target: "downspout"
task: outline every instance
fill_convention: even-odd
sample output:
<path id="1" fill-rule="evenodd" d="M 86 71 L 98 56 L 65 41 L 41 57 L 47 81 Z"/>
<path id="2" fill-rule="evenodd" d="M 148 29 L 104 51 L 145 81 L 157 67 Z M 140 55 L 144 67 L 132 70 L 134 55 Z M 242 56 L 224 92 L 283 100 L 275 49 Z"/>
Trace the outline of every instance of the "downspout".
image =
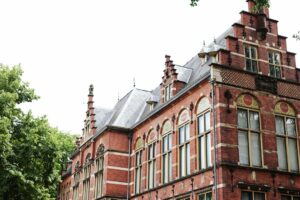
<path id="1" fill-rule="evenodd" d="M 213 121 L 212 119 L 213 126 L 214 138 L 213 142 L 214 148 L 214 164 L 213 168 L 214 178 L 214 184 L 215 198 L 213 199 L 217 200 L 218 198 L 217 181 L 217 146 L 217 139 L 216 126 L 216 122 L 215 105 L 215 85 L 216 81 L 214 77 L 213 70 L 213 66 L 211 66 L 211 78 L 210 82 L 211 84 L 212 108 L 212 113 Z"/>
<path id="2" fill-rule="evenodd" d="M 131 143 L 132 139 L 132 132 L 130 132 L 128 136 L 128 175 L 127 180 L 128 178 L 127 184 L 128 182 L 127 189 L 127 198 L 125 199 L 130 200 L 130 177 L 131 173 L 130 175 L 131 161 L 131 148 L 132 144 L 131 146 L 132 142 Z"/>

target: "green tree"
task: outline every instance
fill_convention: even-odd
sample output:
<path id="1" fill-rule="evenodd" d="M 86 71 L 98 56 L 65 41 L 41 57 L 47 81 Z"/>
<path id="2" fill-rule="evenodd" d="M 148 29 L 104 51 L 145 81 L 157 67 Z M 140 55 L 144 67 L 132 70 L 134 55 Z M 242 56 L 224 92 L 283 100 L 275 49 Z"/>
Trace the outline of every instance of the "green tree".
<path id="1" fill-rule="evenodd" d="M 67 159 L 67 155 L 74 149 L 74 137 L 63 133 L 56 129 L 51 127 L 45 117 L 35 118 L 31 112 L 25 113 L 19 108 L 19 105 L 26 102 L 31 102 L 38 99 L 33 90 L 29 87 L 28 83 L 23 82 L 21 78 L 23 73 L 19 65 L 11 68 L 6 66 L 0 65 L 0 181 L 0 199 L 10 200 L 55 199 L 57 191 L 57 187 L 60 180 L 61 163 Z"/>
<path id="2" fill-rule="evenodd" d="M 270 4 L 269 0 L 254 0 L 256 3 L 256 10 L 258 10 L 265 6 L 269 7 L 269 2 Z M 190 5 L 193 6 L 197 6 L 197 3 L 200 1 L 198 0 L 191 0 Z"/>

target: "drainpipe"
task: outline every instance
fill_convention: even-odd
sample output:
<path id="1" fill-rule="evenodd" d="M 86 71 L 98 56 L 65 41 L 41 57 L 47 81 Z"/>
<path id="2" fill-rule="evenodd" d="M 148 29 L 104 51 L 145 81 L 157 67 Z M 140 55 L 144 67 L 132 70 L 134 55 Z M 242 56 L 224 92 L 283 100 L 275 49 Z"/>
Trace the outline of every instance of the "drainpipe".
<path id="1" fill-rule="evenodd" d="M 213 146 L 214 144 L 214 165 L 213 169 L 214 177 L 214 182 L 215 198 L 213 199 L 217 200 L 218 199 L 217 182 L 217 147 L 216 149 L 217 143 L 217 139 L 216 126 L 216 122 L 215 105 L 215 83 L 216 83 L 215 79 L 213 75 L 213 65 L 211 68 L 211 76 L 212 78 L 210 82 L 211 84 L 212 108 L 212 112 L 213 118 L 212 122 L 213 124 L 214 140 Z"/>
<path id="2" fill-rule="evenodd" d="M 132 144 L 131 146 L 132 142 L 131 143 L 132 139 L 132 132 L 130 132 L 128 136 L 128 178 L 127 193 L 127 200 L 130 200 L 130 176 L 131 160 L 131 148 Z"/>

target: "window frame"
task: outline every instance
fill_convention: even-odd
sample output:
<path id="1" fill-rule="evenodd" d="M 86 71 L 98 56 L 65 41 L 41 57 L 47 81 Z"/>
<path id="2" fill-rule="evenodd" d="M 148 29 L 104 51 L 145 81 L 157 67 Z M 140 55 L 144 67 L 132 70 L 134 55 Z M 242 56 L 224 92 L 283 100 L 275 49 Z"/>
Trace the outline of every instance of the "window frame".
<path id="1" fill-rule="evenodd" d="M 74 174 L 74 179 L 73 194 L 73 198 L 71 199 L 75 200 L 79 200 L 79 193 L 80 177 L 80 171 L 76 171 Z"/>
<path id="2" fill-rule="evenodd" d="M 156 141 L 153 142 L 149 144 L 148 143 L 147 152 L 147 160 L 148 178 L 148 182 L 147 180 L 148 185 L 148 189 L 151 189 L 155 187 L 156 185 L 156 152 Z M 151 183 L 150 175 L 152 175 L 152 181 Z M 152 170 L 150 169 L 150 165 L 152 165 Z M 149 151 L 150 147 L 152 151 L 152 152 Z M 151 154 L 153 155 L 150 155 Z"/>
<path id="3" fill-rule="evenodd" d="M 90 186 L 91 169 L 91 161 L 89 160 L 87 160 L 84 167 L 83 168 L 83 192 L 82 199 L 85 200 L 89 200 Z"/>
<path id="4" fill-rule="evenodd" d="M 161 144 L 162 154 L 161 156 L 162 160 L 162 183 L 165 184 L 171 181 L 172 181 L 172 149 L 173 145 L 172 136 L 172 131 L 170 131 L 166 133 L 162 136 L 162 146 Z M 167 151 L 165 151 L 164 141 L 165 137 L 167 141 Z M 166 168 L 165 165 L 165 159 L 167 161 Z M 167 174 L 167 180 L 165 180 L 166 172 Z M 169 145 L 171 139 L 171 148 Z M 171 161 L 171 165 L 170 167 L 170 162 L 168 161 Z"/>
<path id="5" fill-rule="evenodd" d="M 173 84 L 171 83 L 169 84 L 167 84 L 164 88 L 164 102 L 166 102 L 172 98 L 170 97 L 174 96 L 172 94 L 172 90 Z"/>
<path id="6" fill-rule="evenodd" d="M 188 121 L 182 124 L 178 127 L 178 146 L 179 166 L 179 178 L 184 177 L 190 174 L 191 173 L 190 168 L 190 143 L 191 139 L 190 134 L 190 122 Z M 187 141 L 186 136 L 186 128 L 184 130 L 184 142 L 182 143 L 180 143 L 180 129 L 184 128 L 184 127 L 188 127 L 189 133 L 189 137 Z M 184 152 L 184 157 L 185 163 L 184 161 L 184 166 L 181 166 L 182 162 L 181 157 L 181 148 L 183 148 Z M 184 174 L 180 173 L 182 172 L 182 167 L 184 167 Z M 189 161 L 189 168 L 188 170 L 188 166 L 187 161 Z M 189 147 L 189 152 L 187 151 L 187 147 Z"/>
<path id="7" fill-rule="evenodd" d="M 258 57 L 258 52 L 257 47 L 253 45 L 245 44 L 244 47 L 245 64 L 245 67 L 246 71 L 253 72 L 253 73 L 257 73 L 259 72 Z M 256 56 L 257 57 L 253 58 L 252 51 L 250 50 L 254 49 L 255 50 L 255 54 Z M 247 60 L 251 61 L 250 62 L 250 69 L 247 68 Z M 249 57 L 247 57 L 246 53 L 246 49 L 248 48 L 249 52 Z M 256 68 L 254 71 L 253 62 L 256 62 Z"/>
<path id="8" fill-rule="evenodd" d="M 95 187 L 94 185 L 95 191 L 95 198 L 98 198 L 102 196 L 103 194 L 103 179 L 104 163 L 104 154 L 97 156 L 95 161 L 96 165 L 95 166 Z"/>
<path id="9" fill-rule="evenodd" d="M 296 116 L 280 114 L 281 113 L 275 113 L 275 131 L 276 137 L 277 155 L 277 159 L 278 157 L 278 149 L 277 138 L 282 138 L 284 139 L 285 149 L 286 163 L 287 169 L 283 169 L 279 167 L 279 158 L 278 161 L 278 169 L 281 170 L 291 172 L 299 172 L 300 170 L 300 165 L 299 161 L 300 156 L 299 151 L 299 138 L 298 133 L 297 118 Z M 295 140 L 296 145 L 297 159 L 297 165 L 298 169 L 297 171 L 293 170 L 291 170 L 291 161 L 290 163 L 291 158 L 289 150 L 289 140 Z M 295 135 L 294 137 L 288 134 L 287 127 L 287 119 L 293 119 L 295 123 Z M 282 135 L 277 133 L 276 126 L 276 121 L 277 117 L 283 118 L 284 126 L 284 134 Z"/>
<path id="10" fill-rule="evenodd" d="M 239 154 L 239 165 L 241 165 L 253 167 L 259 167 L 259 168 L 263 167 L 264 160 L 263 153 L 263 146 L 261 128 L 261 118 L 260 111 L 257 109 L 250 108 L 248 107 L 238 106 L 237 109 L 237 122 L 238 142 L 238 149 L 240 145 L 239 142 L 239 136 L 240 132 L 248 133 L 247 134 L 247 138 L 248 144 L 247 148 L 248 154 L 248 163 L 250 164 L 241 163 Z M 260 166 L 253 165 L 252 141 L 252 133 L 253 133 L 259 134 L 260 156 Z M 251 129 L 250 124 L 250 112 L 257 113 L 259 118 L 259 129 L 258 131 L 254 130 Z M 247 128 L 240 128 L 238 124 L 239 110 L 242 110 L 247 112 Z"/>
<path id="11" fill-rule="evenodd" d="M 198 169 L 201 170 L 206 169 L 210 167 L 212 167 L 211 152 L 211 113 L 209 108 L 201 112 L 197 115 L 197 128 L 198 146 Z M 202 168 L 202 159 L 203 161 L 201 154 L 202 156 L 201 145 L 201 140 L 202 136 L 204 139 L 204 160 L 205 164 L 203 165 L 206 166 Z M 210 155 L 210 163 L 208 163 L 208 155 L 207 140 L 209 134 L 210 136 L 210 149 L 209 147 Z M 200 117 L 202 117 L 203 115 L 204 131 L 205 132 L 200 132 Z M 209 114 L 209 127 L 207 130 L 206 123 L 206 114 Z"/>
<path id="12" fill-rule="evenodd" d="M 137 194 L 141 193 L 142 191 L 142 166 L 143 160 L 142 158 L 143 154 L 143 150 L 141 149 L 135 152 L 135 159 L 134 176 L 134 193 Z M 139 162 L 137 162 L 137 156 L 139 156 Z M 137 179 L 137 173 L 139 173 L 139 179 Z"/>
<path id="13" fill-rule="evenodd" d="M 245 192 L 253 194 L 252 195 L 252 199 L 250 200 L 255 200 L 255 193 L 264 194 L 264 200 L 266 200 L 266 192 L 257 191 L 247 190 L 242 190 L 241 193 L 241 200 L 243 200 L 242 197 L 242 193 Z"/>
<path id="14" fill-rule="evenodd" d="M 197 200 L 200 200 L 200 196 L 203 195 L 204 195 L 204 200 L 207 200 L 207 195 L 210 194 L 211 196 L 211 200 L 212 198 L 212 191 L 209 191 L 205 192 L 197 194 Z"/>
<path id="15" fill-rule="evenodd" d="M 268 51 L 268 58 L 269 70 L 269 74 L 271 77 L 278 78 L 282 78 L 281 57 L 281 53 L 276 51 Z M 275 60 L 276 54 L 278 55 L 279 60 L 278 65 Z M 274 72 L 275 74 L 270 73 L 272 72 L 271 68 L 273 67 L 274 68 Z M 272 60 L 270 60 L 270 53 L 272 56 Z M 276 69 L 279 69 L 279 72 L 276 71 Z M 280 74 L 277 74 L 278 73 Z"/>
<path id="16" fill-rule="evenodd" d="M 300 199 L 300 196 L 295 195 L 291 195 L 284 194 L 280 195 L 281 199 L 283 198 L 281 197 L 288 197 L 291 199 L 289 200 L 294 200 L 294 198 L 296 198 Z"/>

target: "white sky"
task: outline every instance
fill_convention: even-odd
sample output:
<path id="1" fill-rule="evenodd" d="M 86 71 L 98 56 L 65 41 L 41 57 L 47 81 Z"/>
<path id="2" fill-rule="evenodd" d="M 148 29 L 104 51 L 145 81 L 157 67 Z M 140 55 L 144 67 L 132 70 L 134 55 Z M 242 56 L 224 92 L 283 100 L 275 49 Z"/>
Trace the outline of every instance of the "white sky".
<path id="1" fill-rule="evenodd" d="M 239 19 L 239 11 L 248 9 L 245 0 L 200 0 L 199 6 L 194 8 L 189 6 L 189 0 L 46 0 L 0 0 L 0 11 L 0 62 L 9 65 L 21 64 L 24 71 L 24 80 L 29 82 L 41 99 L 25 107 L 32 109 L 36 116 L 47 115 L 52 126 L 56 126 L 62 130 L 80 134 L 85 116 L 87 97 L 89 84 L 94 84 L 95 105 L 110 108 L 117 102 L 118 94 L 122 97 L 133 88 L 133 78 L 135 77 L 137 88 L 150 90 L 154 88 L 161 82 L 164 66 L 164 55 L 169 53 L 176 64 L 184 64 L 200 51 L 204 40 L 209 43 Z M 272 0 L 270 11 L 270 17 L 279 20 L 279 34 L 288 36 L 288 50 L 299 54 L 297 58 L 298 63 L 300 53 L 299 48 L 300 42 L 295 41 L 292 37 L 300 28 L 299 0 L 292 0 L 286 1 Z"/>

